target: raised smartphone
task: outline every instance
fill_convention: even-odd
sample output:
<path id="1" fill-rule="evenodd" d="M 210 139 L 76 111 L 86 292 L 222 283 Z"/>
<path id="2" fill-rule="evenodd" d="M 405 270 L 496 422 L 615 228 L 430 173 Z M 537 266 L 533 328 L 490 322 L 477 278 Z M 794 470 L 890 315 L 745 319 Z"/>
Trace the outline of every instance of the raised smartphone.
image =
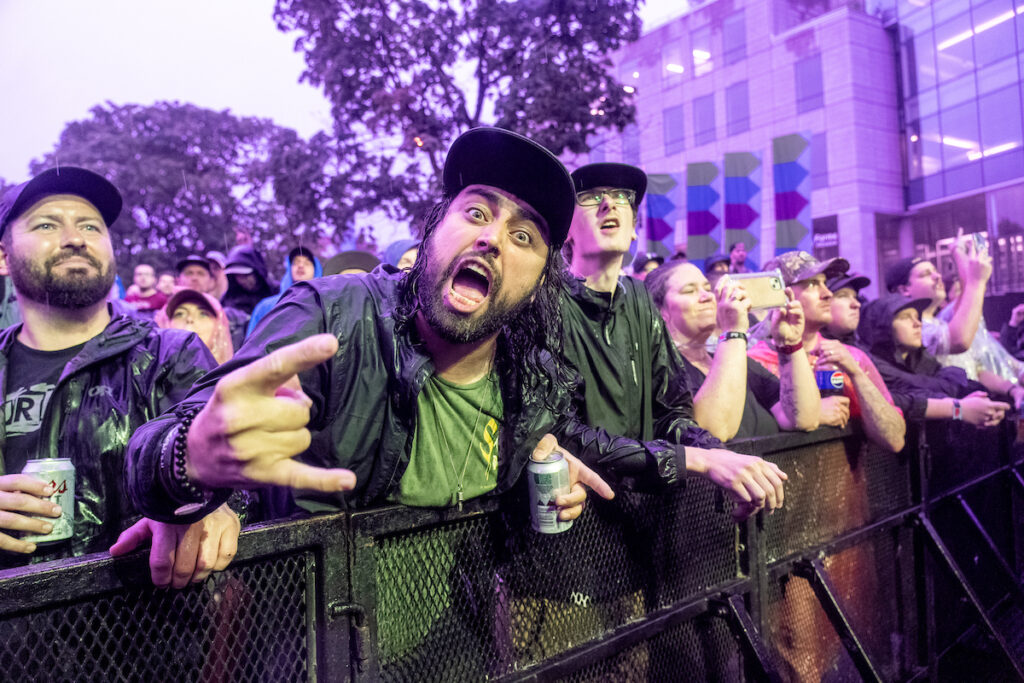
<path id="1" fill-rule="evenodd" d="M 751 310 L 764 310 L 784 307 L 787 302 L 784 283 L 781 272 L 777 269 L 772 271 L 748 273 L 731 273 L 727 276 L 734 281 L 739 281 L 744 288 L 751 303 Z"/>

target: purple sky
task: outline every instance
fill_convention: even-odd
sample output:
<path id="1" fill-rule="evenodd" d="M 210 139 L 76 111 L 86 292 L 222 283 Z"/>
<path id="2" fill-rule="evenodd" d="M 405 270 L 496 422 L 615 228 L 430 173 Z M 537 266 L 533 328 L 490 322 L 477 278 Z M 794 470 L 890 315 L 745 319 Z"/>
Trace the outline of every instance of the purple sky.
<path id="1" fill-rule="evenodd" d="M 4 102 L 0 109 L 0 176 L 15 182 L 27 177 L 29 161 L 51 150 L 66 122 L 84 118 L 93 105 L 109 100 L 119 104 L 177 100 L 215 109 L 230 108 L 235 114 L 267 117 L 307 137 L 330 126 L 329 107 L 317 89 L 296 83 L 303 66 L 302 56 L 292 51 L 292 39 L 276 29 L 272 19 L 273 0 L 73 0 L 0 1 L 0 89 Z"/>
<path id="2" fill-rule="evenodd" d="M 27 179 L 29 162 L 52 150 L 66 122 L 85 118 L 93 105 L 104 102 L 149 104 L 158 100 L 176 100 L 214 109 L 230 109 L 234 114 L 267 117 L 305 137 L 330 127 L 329 106 L 318 90 L 297 82 L 303 67 L 302 56 L 292 50 L 293 38 L 278 31 L 272 19 L 273 0 L 0 0 L 0 176 L 13 183 Z M 649 27 L 681 12 L 682 0 L 649 0 L 641 13 Z"/>

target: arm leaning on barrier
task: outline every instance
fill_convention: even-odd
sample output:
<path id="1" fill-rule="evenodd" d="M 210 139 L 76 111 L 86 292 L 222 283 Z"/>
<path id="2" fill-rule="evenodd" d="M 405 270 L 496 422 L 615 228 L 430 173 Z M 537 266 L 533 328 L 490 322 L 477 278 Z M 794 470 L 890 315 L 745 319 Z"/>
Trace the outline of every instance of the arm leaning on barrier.
<path id="1" fill-rule="evenodd" d="M 876 382 L 869 370 L 862 367 L 846 345 L 834 340 L 822 339 L 820 346 L 820 352 L 815 366 L 815 370 L 839 368 L 849 377 L 860 403 L 862 424 L 866 435 L 874 443 L 893 452 L 897 452 L 903 449 L 905 442 L 906 424 L 899 412 L 881 391 L 878 384 L 885 385 L 872 363 L 870 369 L 878 378 Z M 870 360 L 865 357 L 864 362 L 870 365 Z"/>
<path id="2" fill-rule="evenodd" d="M 717 447 L 722 445 L 704 431 L 700 446 L 673 444 L 660 440 L 643 442 L 607 434 L 604 430 L 588 427 L 571 418 L 559 424 L 560 441 L 579 455 L 582 461 L 613 482 L 629 490 L 650 491 L 681 484 L 689 473 L 704 477 L 723 488 L 728 496 L 740 505 L 735 514 L 738 520 L 765 508 L 771 510 L 782 506 L 784 499 L 783 485 L 788 476 L 774 464 L 755 456 L 736 453 Z"/>
<path id="3" fill-rule="evenodd" d="M 165 523 L 143 518 L 122 533 L 110 550 L 110 554 L 115 557 L 127 554 L 148 541 L 152 541 L 149 560 L 152 582 L 157 586 L 171 585 L 175 588 L 184 588 L 190 583 L 201 583 L 213 572 L 227 569 L 237 550 L 237 542 L 241 526 L 237 515 L 225 504 L 201 520 L 190 525 Z"/>
<path id="4" fill-rule="evenodd" d="M 784 482 L 789 478 L 778 466 L 759 457 L 737 453 L 723 449 L 687 448 L 687 470 L 710 480 L 721 488 L 738 506 L 734 513 L 736 519 L 741 520 L 763 509 L 770 511 L 782 507 L 784 500 Z"/>
<path id="5" fill-rule="evenodd" d="M 60 518 L 61 512 L 60 507 L 46 499 L 54 493 L 54 486 L 36 477 L 24 474 L 0 475 L 0 529 L 9 532 L 25 531 L 40 534 L 48 534 L 52 529 L 52 523 L 33 517 L 40 515 L 46 517 Z M 0 532 L 0 550 L 26 554 L 34 553 L 37 544 L 22 540 L 9 533 Z"/>

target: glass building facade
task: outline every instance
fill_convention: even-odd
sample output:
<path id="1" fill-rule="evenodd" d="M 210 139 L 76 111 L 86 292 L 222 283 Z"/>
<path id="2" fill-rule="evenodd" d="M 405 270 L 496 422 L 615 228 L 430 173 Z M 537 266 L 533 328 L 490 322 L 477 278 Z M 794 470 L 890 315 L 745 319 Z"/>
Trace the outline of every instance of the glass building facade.
<path id="1" fill-rule="evenodd" d="M 986 232 L 995 267 L 988 291 L 993 295 L 1024 292 L 1024 104 L 1021 87 L 1024 76 L 1024 0 L 897 0 L 888 21 L 899 53 L 907 212 L 903 217 L 879 216 L 878 237 L 882 264 L 909 253 L 936 259 L 942 272 L 949 274 L 956 270 L 948 252 L 959 228 L 968 233 Z"/>
<path id="2" fill-rule="evenodd" d="M 889 263 L 909 254 L 934 258 L 946 274 L 954 270 L 949 249 L 957 232 L 986 233 L 996 267 L 988 289 L 993 298 L 1021 299 L 1024 283 L 1024 0 L 689 0 L 687 13 L 653 30 L 621 52 L 616 61 L 621 82 L 637 103 L 637 125 L 598 140 L 588 160 L 621 160 L 641 166 L 650 173 L 680 173 L 690 162 L 717 161 L 730 152 L 759 151 L 767 168 L 772 137 L 793 132 L 809 135 L 813 234 L 827 236 L 828 254 L 840 253 L 879 283 Z M 766 258 L 774 247 L 772 179 L 764 174 L 760 258 Z M 677 236 L 685 233 L 685 225 L 675 225 Z"/>
<path id="3" fill-rule="evenodd" d="M 901 56 L 901 85 L 906 128 L 907 202 L 910 207 L 1024 177 L 1024 145 L 1022 139 L 1024 112 L 1021 99 L 1022 51 L 1024 44 L 1024 0 L 901 0 L 897 6 L 896 26 Z"/>

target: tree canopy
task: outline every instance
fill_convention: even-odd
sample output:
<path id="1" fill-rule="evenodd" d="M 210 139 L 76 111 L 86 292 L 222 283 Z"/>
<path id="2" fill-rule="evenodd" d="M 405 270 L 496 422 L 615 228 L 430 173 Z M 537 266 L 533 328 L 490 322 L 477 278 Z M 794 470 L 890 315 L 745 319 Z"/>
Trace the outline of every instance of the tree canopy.
<path id="1" fill-rule="evenodd" d="M 114 182 L 124 197 L 124 210 L 111 232 L 122 276 L 128 278 L 135 264 L 146 261 L 159 269 L 170 269 L 179 256 L 215 249 L 226 252 L 233 244 L 236 228 L 250 233 L 274 268 L 283 261 L 283 255 L 298 242 L 314 245 L 340 242 L 334 226 L 344 225 L 350 208 L 331 201 L 331 176 L 335 157 L 331 140 L 322 132 L 306 142 L 293 130 L 278 126 L 268 120 L 233 116 L 229 111 L 214 111 L 187 104 L 160 102 L 150 106 L 105 104 L 92 108 L 89 119 L 68 123 L 53 151 L 31 164 L 32 175 L 57 165 L 78 165 L 94 170 Z"/>
<path id="2" fill-rule="evenodd" d="M 631 97 L 609 71 L 609 53 L 639 36 L 638 0 L 468 0 L 456 3 L 418 0 L 384 3 L 374 0 L 277 0 L 274 16 L 281 31 L 298 33 L 295 49 L 304 53 L 307 67 L 301 78 L 322 89 L 331 104 L 339 153 L 348 172 L 339 178 L 355 212 L 381 210 L 394 220 L 414 220 L 438 194 L 440 170 L 447 147 L 459 133 L 482 124 L 497 125 L 532 137 L 555 153 L 588 151 L 587 140 L 597 131 L 613 127 L 621 130 L 636 117 Z"/>

